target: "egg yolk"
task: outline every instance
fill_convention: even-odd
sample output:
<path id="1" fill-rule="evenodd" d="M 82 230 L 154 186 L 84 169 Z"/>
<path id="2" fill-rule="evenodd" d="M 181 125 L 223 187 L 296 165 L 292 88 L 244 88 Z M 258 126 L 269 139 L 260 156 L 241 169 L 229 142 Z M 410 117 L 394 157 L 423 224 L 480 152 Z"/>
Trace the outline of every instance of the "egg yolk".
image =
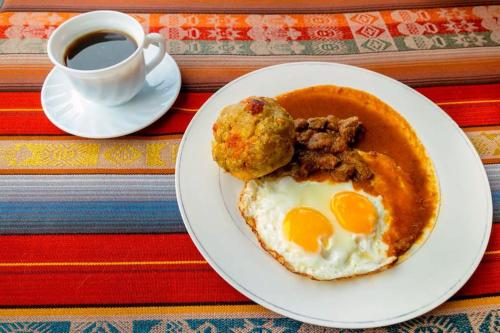
<path id="1" fill-rule="evenodd" d="M 368 234 L 372 232 L 378 217 L 377 211 L 374 205 L 363 195 L 353 192 L 340 192 L 333 196 L 330 202 L 330 207 L 342 227 L 350 232 L 362 234 Z"/>
<path id="2" fill-rule="evenodd" d="M 332 236 L 334 231 L 331 222 L 320 212 L 314 209 L 306 207 L 298 207 L 291 210 L 286 214 L 283 225 L 284 234 L 288 240 L 302 247 L 305 251 L 312 252 L 318 252 L 320 248 L 320 244 L 326 246 L 329 238 Z"/>

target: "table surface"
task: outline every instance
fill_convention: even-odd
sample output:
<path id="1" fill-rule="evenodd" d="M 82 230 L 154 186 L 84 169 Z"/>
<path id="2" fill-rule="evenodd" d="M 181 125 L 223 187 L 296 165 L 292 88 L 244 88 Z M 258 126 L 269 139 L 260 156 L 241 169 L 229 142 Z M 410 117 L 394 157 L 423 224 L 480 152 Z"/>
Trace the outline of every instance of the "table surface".
<path id="1" fill-rule="evenodd" d="M 189 6 L 167 12 L 159 1 L 144 1 L 142 9 L 131 2 L 116 2 L 116 8 L 132 12 L 148 31 L 158 32 L 166 37 L 168 50 L 180 64 L 185 86 L 176 103 L 166 115 L 148 128 L 127 137 L 107 140 L 88 140 L 68 135 L 51 124 L 41 110 L 39 90 L 50 67 L 45 51 L 47 38 L 55 28 L 78 11 L 103 7 L 99 0 L 72 4 L 60 0 L 62 10 L 57 10 L 57 1 L 47 0 L 45 5 L 52 11 L 40 11 L 36 1 L 8 0 L 0 15 L 0 332 L 171 332 L 253 332 L 324 332 L 323 328 L 301 323 L 275 314 L 253 303 L 222 280 L 199 254 L 185 231 L 176 203 L 174 185 L 175 160 L 182 133 L 197 110 L 221 85 L 250 70 L 274 63 L 303 60 L 337 61 L 370 68 L 408 83 L 435 102 L 457 122 L 478 150 L 489 178 L 494 202 L 494 221 L 491 239 L 481 264 L 469 282 L 449 301 L 435 310 L 411 321 L 380 329 L 385 332 L 415 331 L 498 332 L 500 328 L 500 151 L 500 6 L 482 6 L 450 8 L 410 8 L 416 2 L 400 1 L 405 10 L 387 9 L 381 1 L 355 1 L 350 6 L 365 4 L 370 10 L 351 12 L 336 12 L 339 8 L 325 8 L 318 2 L 291 1 L 289 7 L 268 0 L 270 14 L 245 2 L 247 10 L 224 7 L 223 2 L 213 1 L 213 7 L 196 7 L 201 13 L 192 13 Z M 207 2 L 194 0 L 193 6 L 205 6 Z"/>

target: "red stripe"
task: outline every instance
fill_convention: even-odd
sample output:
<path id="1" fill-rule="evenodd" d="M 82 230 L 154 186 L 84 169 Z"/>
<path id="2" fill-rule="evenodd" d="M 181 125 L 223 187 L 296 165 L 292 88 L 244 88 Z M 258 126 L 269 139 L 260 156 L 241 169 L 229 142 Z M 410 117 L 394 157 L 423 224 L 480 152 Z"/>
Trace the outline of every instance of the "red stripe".
<path id="1" fill-rule="evenodd" d="M 178 110 L 196 110 L 210 97 L 212 93 L 202 93 L 188 92 L 180 95 L 172 110 L 151 126 L 139 132 L 139 134 L 166 134 L 183 132 L 193 116 L 194 112 Z M 42 112 L 0 112 L 0 133 L 5 135 L 56 134 L 64 133 L 49 122 Z M 500 124 L 500 102 L 491 102 L 489 103 L 479 103 L 442 105 L 441 107 L 462 127 Z M 499 99 L 500 84 L 485 85 L 422 88 L 416 89 L 438 103 L 459 101 L 490 100 Z M 2 92 L 0 96 L 0 108 L 41 108 L 39 100 L 39 93 L 25 92 L 20 93 Z"/>
<path id="2" fill-rule="evenodd" d="M 63 305 L 76 304 L 80 305 L 103 304 L 117 304 L 175 303 L 222 302 L 230 302 L 247 301 L 247 298 L 242 295 L 228 285 L 213 271 L 167 271 L 167 272 L 148 270 L 136 272 L 129 270 L 101 273 L 100 272 L 86 273 L 77 271 L 69 273 L 23 274 L 7 275 L 3 273 L 0 277 L 0 305 L 8 306 Z"/>
<path id="3" fill-rule="evenodd" d="M 6 135 L 19 135 L 56 134 L 64 134 L 66 133 L 56 127 L 40 112 L 0 112 L 0 133 Z"/>
<path id="4" fill-rule="evenodd" d="M 41 108 L 40 92 L 0 92 L 0 109 L 7 108 Z"/>
<path id="5" fill-rule="evenodd" d="M 500 101 L 495 103 L 468 104 L 450 105 L 444 105 L 440 106 L 460 127 L 476 126 L 495 125 L 500 124 Z"/>
<path id="6" fill-rule="evenodd" d="M 206 264 L 189 265 L 93 266 L 0 267 L 0 305 L 124 304 L 159 303 L 226 302 L 246 301 L 247 299 L 228 285 Z M 0 245 L 0 262 L 99 262 L 203 260 L 187 234 L 173 234 L 171 235 L 65 235 L 3 236 Z"/>
<path id="7" fill-rule="evenodd" d="M 0 113 L 0 133 L 4 135 L 48 135 L 67 134 L 54 125 L 40 112 L 21 112 L 17 113 L 9 112 Z M 163 134 L 180 133 L 184 131 L 195 113 L 185 112 L 179 112 L 171 111 L 166 115 L 152 125 L 137 133 L 138 134 Z"/>
<path id="8" fill-rule="evenodd" d="M 219 302 L 235 302 L 248 300 L 219 277 L 208 265 L 202 264 L 188 265 L 179 264 L 175 265 L 71 266 L 0 267 L 0 305 L 19 305 L 114 304 L 173 303 Z M 186 233 L 170 235 L 59 235 L 3 236 L 0 245 L 0 262 L 102 262 L 203 260 Z M 500 284 L 500 254 L 486 255 L 475 274 L 463 289 L 456 295 L 479 295 L 497 292 Z M 495 251 L 500 249 L 500 225 L 495 225 L 487 251 Z"/>
<path id="9" fill-rule="evenodd" d="M 456 85 L 432 87 L 426 87 L 414 88 L 419 92 L 435 102 L 438 103 L 454 101 L 488 100 L 493 99 L 500 99 L 500 83 L 496 84 L 470 85 Z"/>
<path id="10" fill-rule="evenodd" d="M 187 234 L 161 234 L 145 235 L 139 234 L 119 235 L 34 235 L 22 235 L 0 236 L 0 263 L 25 262 L 69 262 L 124 261 L 203 260 L 201 256 Z M 500 251 L 500 224 L 494 224 L 488 246 L 487 251 Z"/>
<path id="11" fill-rule="evenodd" d="M 437 86 L 435 87 L 420 87 L 415 89 L 436 103 L 455 101 L 468 101 L 477 100 L 500 99 L 500 83 L 497 84 L 469 85 Z M 0 109 L 5 108 L 41 108 L 40 96 L 40 92 L 0 92 Z M 174 106 L 188 107 L 199 107 L 213 94 L 208 92 L 182 92 L 178 98 Z"/>
<path id="12" fill-rule="evenodd" d="M 492 232 L 490 238 L 486 252 L 487 251 L 496 251 L 500 250 L 500 223 L 495 223 L 492 228 Z"/>
<path id="13" fill-rule="evenodd" d="M 192 109 L 199 109 L 208 98 L 214 94 L 210 92 L 190 92 L 188 93 L 184 92 L 179 95 L 174 105 L 174 107 L 180 107 Z"/>
<path id="14" fill-rule="evenodd" d="M 164 134 L 179 133 L 184 132 L 195 113 L 193 112 L 169 112 L 164 116 L 156 122 L 150 126 L 138 132 L 139 135 L 144 134 Z"/>
<path id="15" fill-rule="evenodd" d="M 41 112 L 0 112 L 0 133 L 4 135 L 38 135 L 63 134 L 64 132 L 55 127 Z M 452 118 L 461 127 L 475 126 L 494 125 L 500 124 L 500 103 L 485 105 L 478 104 L 472 105 L 463 104 L 459 105 L 449 105 L 441 106 Z M 167 134 L 184 132 L 189 123 L 194 115 L 194 112 L 186 112 L 172 110 L 152 125 L 139 132 L 138 134 Z"/>
<path id="16" fill-rule="evenodd" d="M 116 261 L 150 261 L 173 260 L 202 260 L 201 256 L 187 234 L 170 234 L 162 235 L 54 235 L 2 236 L 0 244 L 0 262 L 66 262 L 71 261 L 75 262 Z"/>
<path id="17" fill-rule="evenodd" d="M 0 92 L 0 109 L 9 108 L 32 108 L 41 109 L 40 92 Z M 179 107 L 191 109 L 197 109 L 214 93 L 206 92 L 182 92 L 177 99 L 173 107 Z"/>
<path id="18" fill-rule="evenodd" d="M 39 305 L 57 305 L 78 304 L 82 305 L 97 304 L 129 304 L 164 303 L 230 302 L 247 301 L 246 297 L 242 295 L 226 283 L 213 271 L 207 266 L 207 270 L 201 269 L 157 269 L 153 268 L 133 269 L 127 268 L 110 270 L 104 267 L 100 267 L 91 271 L 73 267 L 62 272 L 52 271 L 9 273 L 3 272 L 0 276 L 0 305 L 8 306 Z M 492 262 L 486 261 L 482 263 L 469 281 L 455 296 L 479 296 L 486 294 L 496 293 L 500 284 L 500 260 Z"/>
<path id="19" fill-rule="evenodd" d="M 483 260 L 480 265 L 471 278 L 465 285 L 464 287 L 457 292 L 456 296 L 478 296 L 482 295 L 498 293 L 500 284 L 500 256 L 497 256 L 496 260 L 494 261 L 489 260 L 487 255 Z"/>

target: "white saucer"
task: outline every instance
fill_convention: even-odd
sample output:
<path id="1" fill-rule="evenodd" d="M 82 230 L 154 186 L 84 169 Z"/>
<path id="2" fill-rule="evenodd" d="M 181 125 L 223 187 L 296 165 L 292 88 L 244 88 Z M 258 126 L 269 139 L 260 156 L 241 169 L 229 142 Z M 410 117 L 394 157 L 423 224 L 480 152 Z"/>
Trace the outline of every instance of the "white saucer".
<path id="1" fill-rule="evenodd" d="M 175 61 L 170 55 L 166 54 L 163 60 L 153 71 L 148 74 L 143 88 L 133 99 L 126 103 L 115 107 L 110 107 L 97 104 L 84 99 L 77 94 L 66 77 L 59 69 L 55 68 L 48 75 L 42 87 L 41 98 L 43 110 L 50 121 L 61 130 L 78 136 L 90 138 L 111 138 L 130 134 L 146 127 L 157 120 L 168 111 L 175 101 L 179 93 L 181 85 L 181 77 L 179 69 Z M 144 50 L 146 59 L 151 58 L 156 52 L 157 46 L 152 46 Z"/>

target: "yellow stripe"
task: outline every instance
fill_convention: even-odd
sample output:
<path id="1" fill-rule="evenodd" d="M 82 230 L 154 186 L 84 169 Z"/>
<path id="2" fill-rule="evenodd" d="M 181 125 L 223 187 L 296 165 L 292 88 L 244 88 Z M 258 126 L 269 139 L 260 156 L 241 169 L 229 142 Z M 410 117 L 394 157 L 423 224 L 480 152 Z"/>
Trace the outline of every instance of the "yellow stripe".
<path id="1" fill-rule="evenodd" d="M 462 308 L 468 310 L 472 307 L 475 307 L 489 305 L 500 305 L 500 296 L 495 296 L 491 297 L 487 297 L 472 299 L 453 301 L 449 301 L 443 304 L 439 309 L 445 310 L 452 309 Z"/>
<path id="2" fill-rule="evenodd" d="M 500 102 L 500 99 L 493 99 L 491 100 L 483 100 L 465 101 L 457 101 L 443 102 L 435 103 L 438 105 L 455 105 L 470 104 L 474 104 L 491 103 Z"/>
<path id="3" fill-rule="evenodd" d="M 195 260 L 189 261 L 140 261 L 118 262 L 31 262 L 19 263 L 20 262 L 13 263 L 0 263 L 0 267 L 28 267 L 51 266 L 126 266 L 149 265 L 194 265 L 207 264 L 207 262 L 203 260 Z"/>
<path id="4" fill-rule="evenodd" d="M 490 254 L 488 255 L 495 254 L 500 254 L 500 250 L 496 250 L 492 251 L 486 251 L 485 254 Z"/>
<path id="5" fill-rule="evenodd" d="M 239 313 L 243 314 L 247 313 L 272 315 L 272 312 L 258 305 L 208 305 L 204 306 L 180 306 L 136 307 L 122 307 L 68 308 L 38 308 L 0 309 L 0 316 L 43 316 L 45 315 L 52 316 L 91 315 L 97 315 L 101 316 L 106 315 L 128 315 L 139 314 L 143 315 L 152 314 L 182 314 L 205 313 L 215 314 L 219 313 L 223 314 L 230 313 Z"/>
<path id="6" fill-rule="evenodd" d="M 70 316 L 87 315 L 91 316 L 95 315 L 102 316 L 131 315 L 140 314 L 140 315 L 157 314 L 195 314 L 200 313 L 221 314 L 239 314 L 243 315 L 248 314 L 274 316 L 274 313 L 258 305 L 201 305 L 199 306 L 186 306 L 132 307 L 116 307 L 70 308 L 30 308 L 4 309 L 0 310 L 0 316 Z M 440 310 L 448 310 L 460 308 L 468 310 L 472 307 L 476 307 L 488 305 L 496 305 L 500 304 L 500 296 L 490 297 L 456 301 L 449 301 L 437 309 Z"/>

